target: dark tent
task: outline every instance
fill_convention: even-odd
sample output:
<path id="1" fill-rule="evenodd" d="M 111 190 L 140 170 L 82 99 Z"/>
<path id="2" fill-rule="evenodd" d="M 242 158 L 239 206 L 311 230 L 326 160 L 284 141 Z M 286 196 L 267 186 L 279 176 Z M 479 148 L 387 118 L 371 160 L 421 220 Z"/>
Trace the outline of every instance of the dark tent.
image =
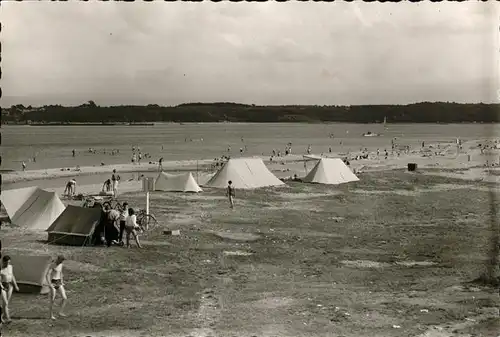
<path id="1" fill-rule="evenodd" d="M 101 222 L 102 210 L 100 207 L 92 208 L 87 208 L 68 205 L 64 211 L 52 224 L 46 231 L 48 232 L 48 242 L 57 244 L 66 245 L 83 246 L 93 244 L 100 234 L 98 228 Z"/>

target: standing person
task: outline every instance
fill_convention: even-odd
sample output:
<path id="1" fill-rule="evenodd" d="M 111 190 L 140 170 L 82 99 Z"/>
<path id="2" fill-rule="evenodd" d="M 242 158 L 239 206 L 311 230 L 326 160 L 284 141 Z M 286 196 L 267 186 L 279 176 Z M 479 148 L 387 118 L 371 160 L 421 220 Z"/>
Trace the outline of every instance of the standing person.
<path id="1" fill-rule="evenodd" d="M 75 157 L 76 152 L 75 151 L 73 148 L 72 153 L 72 157 Z"/>
<path id="2" fill-rule="evenodd" d="M 117 198 L 118 193 L 117 188 L 118 190 L 118 183 L 120 179 L 120 176 L 116 174 L 116 170 L 114 169 L 113 168 L 113 172 L 111 180 L 112 180 L 113 192 L 114 199 L 115 198 Z"/>
<path id="3" fill-rule="evenodd" d="M 234 203 L 235 191 L 233 186 L 232 185 L 232 181 L 228 181 L 227 191 L 226 195 L 227 195 L 229 200 L 230 208 L 234 208 Z"/>
<path id="4" fill-rule="evenodd" d="M 10 300 L 14 289 L 18 292 L 19 290 L 13 271 L 13 267 L 11 263 L 11 258 L 8 256 L 4 256 L 2 259 L 2 268 L 0 272 L 1 278 L 2 305 L 2 322 L 8 323 L 11 321 L 9 307 Z"/>
<path id="5" fill-rule="evenodd" d="M 63 255 L 59 255 L 51 265 L 46 274 L 46 279 L 48 282 L 50 290 L 49 294 L 50 304 L 49 308 L 50 312 L 50 317 L 53 321 L 56 319 L 53 312 L 53 308 L 57 293 L 59 293 L 62 299 L 59 314 L 62 317 L 67 317 L 64 313 L 64 309 L 66 304 L 67 298 L 66 293 L 64 288 L 63 275 L 63 262 L 65 259 Z"/>
<path id="6" fill-rule="evenodd" d="M 23 160 L 22 165 L 22 171 L 25 171 L 26 169 L 26 164 Z"/>
<path id="7" fill-rule="evenodd" d="M 121 213 L 120 220 L 119 233 L 119 237 L 118 239 L 121 244 L 123 243 L 123 235 L 125 230 L 126 220 L 128 216 L 128 203 L 126 202 L 124 202 L 122 208 L 123 209 Z"/>
<path id="8" fill-rule="evenodd" d="M 105 229 L 105 238 L 107 246 L 108 247 L 110 247 L 114 242 L 114 244 L 118 244 L 119 227 L 120 216 L 121 216 L 120 212 L 114 209 L 112 209 L 107 212 L 107 221 Z"/>
<path id="9" fill-rule="evenodd" d="M 126 244 L 127 248 L 130 248 L 130 236 L 133 235 L 133 236 L 138 247 L 138 248 L 142 248 L 140 244 L 138 235 L 137 230 L 141 227 L 137 225 L 135 212 L 134 209 L 130 208 L 128 210 L 128 214 L 129 214 L 126 220 L 125 226 L 126 234 Z"/>
<path id="10" fill-rule="evenodd" d="M 159 160 L 159 171 L 162 171 L 163 169 L 162 165 L 163 159 L 163 158 L 162 156 Z"/>

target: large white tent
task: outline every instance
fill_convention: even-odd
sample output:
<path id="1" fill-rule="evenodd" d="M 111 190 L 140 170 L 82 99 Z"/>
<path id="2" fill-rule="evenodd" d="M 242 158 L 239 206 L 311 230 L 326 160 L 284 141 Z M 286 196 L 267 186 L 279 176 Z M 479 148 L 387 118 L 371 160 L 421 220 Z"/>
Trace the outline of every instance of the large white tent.
<path id="1" fill-rule="evenodd" d="M 180 174 L 172 174 L 161 172 L 157 178 L 155 184 L 155 190 L 158 191 L 188 192 L 195 192 L 193 193 L 201 192 L 202 190 L 194 178 L 191 172 Z"/>
<path id="2" fill-rule="evenodd" d="M 228 186 L 228 181 L 232 181 L 233 187 L 237 189 L 252 189 L 271 186 L 281 186 L 285 184 L 274 175 L 265 165 L 261 158 L 235 158 L 233 159 L 229 159 L 224 165 L 206 184 L 207 187 L 220 188 L 224 188 Z"/>
<path id="3" fill-rule="evenodd" d="M 0 199 L 12 223 L 19 226 L 36 230 L 44 230 L 64 211 L 65 207 L 59 198 L 56 193 L 43 190 L 36 187 L 18 189 L 6 190 L 1 191 Z"/>
<path id="4" fill-rule="evenodd" d="M 331 184 L 336 185 L 360 180 L 341 159 L 337 158 L 321 158 L 316 164 L 313 169 L 309 172 L 303 180 L 303 182 L 314 183 L 327 184 Z"/>

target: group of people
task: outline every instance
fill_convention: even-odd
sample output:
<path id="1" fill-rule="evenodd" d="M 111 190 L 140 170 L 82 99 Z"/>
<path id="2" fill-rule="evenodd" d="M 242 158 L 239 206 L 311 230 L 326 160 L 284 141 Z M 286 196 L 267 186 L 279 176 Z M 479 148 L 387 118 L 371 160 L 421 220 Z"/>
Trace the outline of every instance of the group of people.
<path id="1" fill-rule="evenodd" d="M 111 192 L 111 190 L 115 199 L 118 195 L 118 184 L 121 179 L 120 175 L 117 174 L 116 169 L 113 169 L 112 175 L 111 178 L 106 180 L 103 185 L 102 190 L 104 192 Z"/>
<path id="2" fill-rule="evenodd" d="M 124 202 L 122 205 L 122 210 L 120 213 L 118 210 L 112 209 L 107 205 L 102 208 L 102 212 L 100 224 L 96 231 L 96 236 L 94 240 L 94 244 L 104 244 L 109 248 L 112 244 L 123 246 L 124 244 L 123 239 L 123 235 L 126 234 L 126 247 L 130 248 L 130 238 L 133 237 L 139 249 L 142 248 L 139 239 L 139 233 L 143 230 L 137 223 L 137 217 L 133 208 L 129 208 L 128 203 Z M 96 204 L 95 207 L 103 207 L 99 204 Z"/>
<path id="3" fill-rule="evenodd" d="M 65 317 L 64 309 L 67 301 L 63 278 L 63 263 L 65 259 L 63 255 L 59 255 L 51 264 L 44 278 L 49 288 L 49 315 L 50 319 L 55 320 L 56 318 L 54 314 L 54 305 L 57 295 L 59 294 L 62 300 L 59 312 L 59 317 Z M 11 257 L 6 255 L 2 257 L 1 263 L 2 267 L 0 272 L 1 284 L 0 282 L 1 292 L 2 309 L 1 316 L 1 324 L 9 324 L 11 320 L 9 305 L 11 301 L 14 290 L 19 292 L 19 287 L 16 280 L 14 272 L 14 268 L 12 264 Z"/>

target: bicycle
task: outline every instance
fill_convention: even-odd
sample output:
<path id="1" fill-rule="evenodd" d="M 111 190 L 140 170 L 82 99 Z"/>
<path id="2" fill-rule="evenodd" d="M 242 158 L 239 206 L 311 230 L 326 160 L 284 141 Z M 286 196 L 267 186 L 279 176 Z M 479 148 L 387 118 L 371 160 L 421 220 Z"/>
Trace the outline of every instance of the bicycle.
<path id="1" fill-rule="evenodd" d="M 157 220 L 155 216 L 152 214 L 146 214 L 146 210 L 140 210 L 137 214 L 136 216 L 138 225 L 140 226 L 143 231 L 146 231 L 155 228 L 157 224 Z"/>

